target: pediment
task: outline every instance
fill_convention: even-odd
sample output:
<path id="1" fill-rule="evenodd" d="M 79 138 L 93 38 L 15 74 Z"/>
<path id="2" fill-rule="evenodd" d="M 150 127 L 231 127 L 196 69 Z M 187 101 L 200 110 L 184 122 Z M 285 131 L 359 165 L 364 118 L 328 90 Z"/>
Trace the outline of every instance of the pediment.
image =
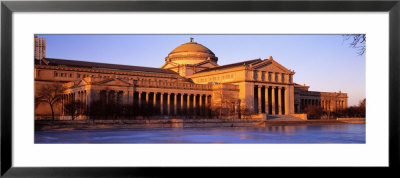
<path id="1" fill-rule="evenodd" d="M 172 67 L 176 67 L 180 65 L 173 62 L 167 62 L 163 64 L 160 68 L 164 69 L 168 69 Z"/>
<path id="2" fill-rule="evenodd" d="M 107 79 L 100 81 L 96 82 L 95 84 L 107 86 L 128 86 L 132 85 L 128 82 L 118 78 L 110 78 L 112 79 Z"/>
<path id="3" fill-rule="evenodd" d="M 76 81 L 74 85 L 76 87 L 82 86 L 85 86 L 89 84 L 89 82 L 83 79 L 81 81 L 80 79 L 77 83 Z"/>
<path id="4" fill-rule="evenodd" d="M 216 67 L 220 66 L 218 64 L 210 60 L 209 60 L 196 64 L 196 67 L 204 67 L 209 68 Z"/>
<path id="5" fill-rule="evenodd" d="M 270 59 L 262 62 L 255 64 L 257 65 L 252 66 L 252 68 L 257 70 L 259 71 L 274 72 L 281 73 L 294 74 L 294 72 L 288 69 L 272 59 Z"/>

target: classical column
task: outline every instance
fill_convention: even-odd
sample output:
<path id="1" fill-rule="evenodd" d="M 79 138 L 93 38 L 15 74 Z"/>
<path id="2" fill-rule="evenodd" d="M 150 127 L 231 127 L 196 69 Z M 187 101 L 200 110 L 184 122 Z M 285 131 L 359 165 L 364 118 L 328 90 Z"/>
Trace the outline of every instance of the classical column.
<path id="1" fill-rule="evenodd" d="M 171 98 L 171 94 L 169 93 L 167 93 L 167 115 L 170 115 L 170 109 L 171 105 L 170 102 Z"/>
<path id="2" fill-rule="evenodd" d="M 180 106 L 180 113 L 181 115 L 185 112 L 184 111 L 183 108 L 184 110 L 183 105 L 183 100 L 184 102 L 183 98 L 184 94 L 180 94 L 180 103 L 181 101 Z"/>
<path id="3" fill-rule="evenodd" d="M 142 100 L 141 102 L 141 98 L 142 92 L 140 91 L 138 91 L 138 105 L 141 106 Z"/>
<path id="4" fill-rule="evenodd" d="M 282 96 L 281 92 L 282 88 L 280 86 L 278 89 L 278 114 L 281 115 L 282 115 Z"/>
<path id="5" fill-rule="evenodd" d="M 189 114 L 190 108 L 190 94 L 188 94 L 190 93 L 186 94 L 186 108 L 185 106 L 186 110 L 186 114 Z"/>
<path id="6" fill-rule="evenodd" d="M 262 92 L 261 94 L 261 89 L 262 89 L 261 85 L 258 85 L 258 113 L 262 113 L 262 107 L 261 100 L 262 102 L 261 98 Z"/>
<path id="7" fill-rule="evenodd" d="M 87 107 L 89 108 L 91 106 L 91 102 L 93 98 L 91 95 L 92 95 L 92 93 L 90 89 L 87 89 L 86 92 L 86 99 Z"/>
<path id="8" fill-rule="evenodd" d="M 172 115 L 177 115 L 177 95 L 178 94 L 174 93 L 174 114 Z"/>
<path id="9" fill-rule="evenodd" d="M 149 102 L 148 103 L 150 92 L 146 92 L 145 98 L 146 97 L 145 99 L 146 103 L 145 102 L 146 106 Z"/>
<path id="10" fill-rule="evenodd" d="M 163 112 L 164 106 L 163 102 L 164 98 L 164 93 L 160 93 L 160 114 L 162 115 L 165 113 Z"/>
<path id="11" fill-rule="evenodd" d="M 324 107 L 323 105 L 325 111 L 326 109 L 327 111 L 327 100 L 324 100 Z"/>
<path id="12" fill-rule="evenodd" d="M 62 94 L 61 97 L 61 106 L 60 110 L 61 108 L 60 112 L 61 110 L 61 115 L 64 115 L 64 110 L 63 112 L 64 108 L 63 109 L 64 105 L 64 94 Z"/>
<path id="13" fill-rule="evenodd" d="M 275 115 L 276 114 L 275 109 L 275 103 L 276 105 L 275 100 L 275 87 L 271 87 L 271 99 L 272 109 L 272 113 L 270 114 Z"/>
<path id="14" fill-rule="evenodd" d="M 85 90 L 84 93 L 84 101 L 85 105 L 84 103 L 86 110 L 87 112 L 87 109 L 89 105 L 88 106 L 87 95 L 87 90 Z"/>
<path id="15" fill-rule="evenodd" d="M 205 97 L 205 101 L 204 114 L 207 115 L 208 113 L 208 106 L 209 108 L 208 101 L 208 96 L 206 93 Z"/>
<path id="16" fill-rule="evenodd" d="M 156 108 L 156 92 L 153 92 L 153 107 Z"/>
<path id="17" fill-rule="evenodd" d="M 122 102 L 125 106 L 125 104 L 129 104 L 129 90 L 124 90 L 123 93 L 122 98 Z"/>
<path id="18" fill-rule="evenodd" d="M 201 115 L 203 113 L 203 109 L 202 100 L 203 102 L 202 98 L 202 94 L 200 94 L 199 97 L 199 113 L 197 114 Z"/>
<path id="19" fill-rule="evenodd" d="M 264 88 L 265 90 L 264 94 L 265 92 L 265 112 L 268 116 L 269 112 L 269 100 L 268 91 L 268 87 L 267 86 Z"/>
<path id="20" fill-rule="evenodd" d="M 197 109 L 197 105 L 195 104 L 197 104 L 196 100 L 197 94 L 193 94 L 193 111 L 192 109 L 193 113 L 191 114 L 197 115 L 197 111 L 196 113 Z"/>
<path id="21" fill-rule="evenodd" d="M 331 110 L 331 100 L 328 100 L 328 104 L 327 107 L 330 112 Z"/>
<path id="22" fill-rule="evenodd" d="M 285 115 L 289 115 L 290 114 L 289 109 L 289 100 L 290 102 L 289 97 L 289 87 L 286 87 L 284 91 L 285 93 L 284 92 L 285 98 L 284 96 L 285 102 Z"/>

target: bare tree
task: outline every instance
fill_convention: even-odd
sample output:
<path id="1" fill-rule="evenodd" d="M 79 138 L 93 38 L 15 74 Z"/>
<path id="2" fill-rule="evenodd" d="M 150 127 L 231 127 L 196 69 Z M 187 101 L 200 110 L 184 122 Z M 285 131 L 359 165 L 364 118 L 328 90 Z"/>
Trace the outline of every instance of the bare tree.
<path id="1" fill-rule="evenodd" d="M 365 98 L 359 102 L 358 110 L 359 116 L 360 117 L 365 117 L 366 113 L 366 98 Z"/>
<path id="2" fill-rule="evenodd" d="M 321 118 L 324 113 L 323 109 L 319 106 L 310 105 L 306 107 L 305 107 L 304 111 L 307 115 L 308 118 Z"/>
<path id="3" fill-rule="evenodd" d="M 244 106 L 240 108 L 240 114 L 243 119 L 252 119 L 252 116 L 257 113 L 254 112 L 254 109 L 246 107 L 247 106 Z"/>
<path id="4" fill-rule="evenodd" d="M 54 111 L 54 106 L 61 101 L 62 95 L 65 89 L 62 85 L 63 84 L 55 83 L 53 84 L 47 84 L 40 87 L 36 93 L 35 100 L 35 106 L 36 106 L 41 103 L 48 103 L 51 109 L 52 117 L 53 122 L 55 120 Z"/>
<path id="5" fill-rule="evenodd" d="M 235 105 L 238 101 L 237 100 L 234 96 L 234 93 L 231 92 L 224 88 L 222 84 L 220 84 L 213 93 L 213 97 L 216 98 L 212 101 L 216 102 L 214 104 L 213 111 L 214 109 L 214 115 L 218 115 L 218 119 L 219 118 L 230 116 L 233 116 L 235 113 Z"/>
<path id="6" fill-rule="evenodd" d="M 344 41 L 350 41 L 349 45 L 351 48 L 355 48 L 359 50 L 358 51 L 357 54 L 361 55 L 365 54 L 366 50 L 366 34 L 349 34 L 347 35 L 343 35 L 344 37 Z"/>
<path id="7" fill-rule="evenodd" d="M 83 115 L 85 114 L 84 103 L 80 101 L 72 101 L 67 103 L 63 106 L 65 113 L 66 113 L 71 116 L 71 120 L 75 120 L 75 118 L 79 115 Z"/>

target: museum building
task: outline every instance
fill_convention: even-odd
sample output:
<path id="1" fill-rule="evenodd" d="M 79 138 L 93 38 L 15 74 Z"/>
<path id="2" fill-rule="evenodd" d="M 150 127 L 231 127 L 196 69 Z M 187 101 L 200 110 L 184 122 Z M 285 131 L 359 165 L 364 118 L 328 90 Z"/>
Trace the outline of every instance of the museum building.
<path id="1" fill-rule="evenodd" d="M 56 83 L 61 84 L 64 88 L 61 101 L 55 108 L 56 115 L 60 117 L 65 116 L 64 105 L 72 101 L 79 101 L 89 108 L 94 102 L 99 101 L 103 103 L 114 103 L 118 105 L 130 105 L 135 103 L 139 105 L 150 105 L 157 109 L 157 115 L 172 116 L 183 115 L 189 113 L 197 115 L 210 115 L 215 109 L 226 108 L 234 116 L 240 117 L 240 112 L 250 112 L 254 114 L 277 115 L 288 115 L 301 112 L 309 105 L 319 106 L 328 112 L 347 108 L 347 94 L 340 92 L 328 92 L 308 91 L 309 86 L 294 83 L 294 71 L 288 69 L 280 64 L 271 56 L 267 59 L 254 59 L 226 65 L 218 65 L 218 57 L 209 49 L 201 44 L 194 42 L 193 38 L 188 42 L 181 45 L 172 50 L 165 58 L 165 64 L 158 68 L 102 63 L 50 58 L 46 58 L 46 40 L 35 36 L 35 96 L 41 87 Z M 50 107 L 43 102 L 35 108 L 35 119 L 49 115 Z"/>

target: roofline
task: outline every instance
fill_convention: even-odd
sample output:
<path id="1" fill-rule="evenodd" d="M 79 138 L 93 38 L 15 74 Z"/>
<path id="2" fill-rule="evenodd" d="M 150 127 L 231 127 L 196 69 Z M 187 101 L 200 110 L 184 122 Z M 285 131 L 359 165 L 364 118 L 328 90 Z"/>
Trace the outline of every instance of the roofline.
<path id="1" fill-rule="evenodd" d="M 254 64 L 255 62 L 259 62 L 263 60 L 259 59 L 253 59 L 251 60 L 243 61 L 229 64 L 223 65 L 221 65 L 217 67 L 207 69 L 197 72 L 194 74 L 193 75 L 200 73 L 204 73 L 213 71 L 218 70 L 222 70 L 229 69 L 237 67 L 241 67 L 244 65 L 240 65 L 238 64 L 249 62 L 251 62 L 251 63 L 246 64 L 246 66 L 251 65 L 249 64 Z M 250 61 L 255 61 L 253 62 Z M 233 66 L 228 66 L 231 65 Z"/>
<path id="2" fill-rule="evenodd" d="M 46 61 L 46 59 L 55 60 L 75 62 L 81 62 L 104 65 L 112 65 L 128 67 L 134 67 L 151 69 L 164 70 L 169 71 L 167 72 L 157 72 L 141 70 L 135 70 L 121 69 L 109 67 L 94 67 L 75 65 L 77 66 L 71 65 L 66 65 L 64 66 L 73 67 L 92 68 L 98 69 L 109 70 L 111 70 L 128 71 L 135 72 L 154 73 L 158 74 L 175 75 L 179 75 L 179 74 L 171 70 L 162 68 L 149 67 L 139 66 L 127 65 L 110 63 L 94 62 L 88 61 L 72 60 L 68 59 L 50 58 L 44 58 Z M 49 60 L 49 64 L 46 64 L 51 66 L 51 62 Z"/>

